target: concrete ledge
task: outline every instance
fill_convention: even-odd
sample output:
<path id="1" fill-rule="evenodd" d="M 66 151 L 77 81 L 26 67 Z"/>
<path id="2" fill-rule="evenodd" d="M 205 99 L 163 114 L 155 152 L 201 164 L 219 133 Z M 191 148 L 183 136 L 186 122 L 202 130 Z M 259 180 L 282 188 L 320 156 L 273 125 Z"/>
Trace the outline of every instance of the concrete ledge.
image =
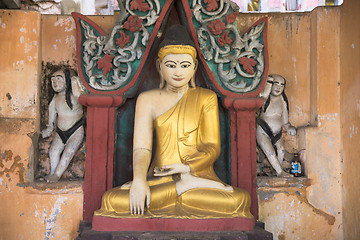
<path id="1" fill-rule="evenodd" d="M 296 188 L 306 187 L 311 185 L 311 179 L 304 177 L 285 178 L 275 177 L 257 177 L 257 183 L 258 187 L 275 187 L 273 188 L 280 187 L 298 187 Z"/>
<path id="2" fill-rule="evenodd" d="M 76 240 L 143 240 L 151 240 L 155 239 L 160 240 L 176 240 L 201 240 L 205 239 L 212 240 L 272 240 L 273 238 L 272 233 L 264 230 L 263 222 L 257 222 L 255 228 L 250 231 L 226 231 L 204 232 L 189 232 L 185 231 L 183 232 L 147 231 L 143 232 L 133 231 L 109 232 L 103 232 L 95 231 L 91 229 L 91 223 L 87 222 L 81 222 L 79 231 L 80 233 Z"/>
<path id="3" fill-rule="evenodd" d="M 33 182 L 28 184 L 24 184 L 25 189 L 26 193 L 33 194 L 68 194 L 79 193 L 83 193 L 82 184 L 83 186 L 83 181 L 60 181 L 58 182 L 53 183 L 41 182 Z"/>

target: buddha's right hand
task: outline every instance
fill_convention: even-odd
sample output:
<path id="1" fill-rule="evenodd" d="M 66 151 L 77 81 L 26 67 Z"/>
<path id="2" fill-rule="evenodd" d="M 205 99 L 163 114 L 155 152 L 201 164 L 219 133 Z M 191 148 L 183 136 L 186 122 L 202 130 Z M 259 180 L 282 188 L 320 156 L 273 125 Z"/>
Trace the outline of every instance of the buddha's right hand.
<path id="1" fill-rule="evenodd" d="M 138 180 L 134 180 L 132 183 L 130 190 L 129 196 L 130 204 L 130 213 L 133 214 L 144 214 L 145 202 L 146 199 L 146 204 L 149 209 L 150 203 L 150 189 L 147 182 L 145 181 Z"/>

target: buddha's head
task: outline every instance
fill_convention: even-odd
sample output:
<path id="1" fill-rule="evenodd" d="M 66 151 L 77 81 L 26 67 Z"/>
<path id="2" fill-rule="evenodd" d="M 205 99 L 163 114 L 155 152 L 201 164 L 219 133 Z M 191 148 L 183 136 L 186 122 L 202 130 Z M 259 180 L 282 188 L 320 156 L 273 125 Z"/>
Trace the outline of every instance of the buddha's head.
<path id="1" fill-rule="evenodd" d="M 157 66 L 160 76 L 160 88 L 164 88 L 165 84 L 169 84 L 175 87 L 181 87 L 185 85 L 190 83 L 190 87 L 195 87 L 195 78 L 194 78 L 197 67 L 196 51 L 194 42 L 191 39 L 187 31 L 184 26 L 180 25 L 175 25 L 170 27 L 166 33 L 164 40 L 160 45 L 160 49 L 158 55 Z"/>

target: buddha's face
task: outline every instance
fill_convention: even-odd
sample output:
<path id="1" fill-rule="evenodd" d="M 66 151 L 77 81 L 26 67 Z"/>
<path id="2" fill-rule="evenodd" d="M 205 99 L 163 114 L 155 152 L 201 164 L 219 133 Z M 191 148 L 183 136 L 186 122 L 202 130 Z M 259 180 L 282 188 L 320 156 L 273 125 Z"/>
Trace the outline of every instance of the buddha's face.
<path id="1" fill-rule="evenodd" d="M 196 64 L 193 59 L 191 55 L 187 54 L 167 54 L 159 64 L 160 72 L 166 83 L 173 87 L 182 87 L 188 84 L 191 79 L 194 75 L 196 70 Z"/>
<path id="2" fill-rule="evenodd" d="M 66 88 L 65 75 L 64 71 L 61 70 L 56 72 L 51 76 L 51 81 L 52 87 L 54 91 L 59 93 L 60 92 L 65 91 Z"/>
<path id="3" fill-rule="evenodd" d="M 271 95 L 276 96 L 277 96 L 281 95 L 284 90 L 285 84 L 285 79 L 279 76 L 274 76 L 274 78 L 271 91 Z"/>

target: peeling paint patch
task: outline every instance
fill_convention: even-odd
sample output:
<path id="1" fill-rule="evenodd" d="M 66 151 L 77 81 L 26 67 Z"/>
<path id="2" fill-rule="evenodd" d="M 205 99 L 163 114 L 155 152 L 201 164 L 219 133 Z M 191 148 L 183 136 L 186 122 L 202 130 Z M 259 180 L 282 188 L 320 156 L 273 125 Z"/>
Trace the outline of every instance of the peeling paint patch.
<path id="1" fill-rule="evenodd" d="M 20 39 L 20 43 L 22 43 L 23 45 L 24 41 L 24 36 L 21 36 Z"/>
<path id="2" fill-rule="evenodd" d="M 20 33 L 21 32 L 25 33 L 26 31 L 25 27 L 21 27 L 20 29 Z"/>
<path id="3" fill-rule="evenodd" d="M 76 39 L 72 34 L 69 38 L 69 36 L 66 37 L 65 42 L 70 45 L 75 49 L 76 49 Z"/>
<path id="4" fill-rule="evenodd" d="M 296 204 L 299 206 L 303 204 L 305 204 L 310 207 L 314 213 L 319 215 L 325 219 L 328 223 L 330 225 L 334 225 L 336 220 L 334 216 L 318 208 L 317 208 L 309 202 L 307 198 L 305 193 L 302 191 L 295 190 L 290 188 L 287 188 L 280 191 L 266 191 L 258 189 L 258 194 L 260 202 L 266 200 L 264 201 L 274 200 L 274 195 L 277 194 L 285 194 L 289 196 L 295 196 L 299 200 Z M 290 207 L 292 207 L 295 202 L 294 200 L 290 203 Z M 301 216 L 301 213 L 298 208 L 297 210 L 297 214 Z M 280 206 L 277 206 L 276 209 L 280 211 Z M 333 208 L 330 208 L 330 212 L 332 212 Z"/>
<path id="5" fill-rule="evenodd" d="M 25 44 L 24 51 L 26 53 L 30 52 L 32 49 L 32 44 L 31 43 L 29 44 Z"/>
<path id="6" fill-rule="evenodd" d="M 296 64 L 297 60 L 296 57 L 292 57 L 294 72 L 295 70 L 294 77 L 295 83 L 298 84 L 297 75 L 296 71 L 297 67 L 296 69 Z"/>
<path id="7" fill-rule="evenodd" d="M 292 207 L 294 203 L 294 201 L 293 199 L 290 205 L 290 207 Z"/>
<path id="8" fill-rule="evenodd" d="M 351 46 L 351 48 L 355 48 L 354 42 Z"/>
<path id="9" fill-rule="evenodd" d="M 301 119 L 305 118 L 304 117 L 304 114 L 300 106 L 298 105 L 295 106 L 295 111 L 294 111 L 296 118 Z"/>
<path id="10" fill-rule="evenodd" d="M 321 124 L 326 121 L 327 122 L 329 121 L 334 122 L 338 117 L 338 113 L 330 113 L 326 114 L 318 115 L 319 125 L 319 126 L 323 125 Z"/>
<path id="11" fill-rule="evenodd" d="M 6 28 L 6 24 L 2 22 L 2 19 L 0 17 L 0 23 L 2 28 L 5 29 Z"/>
<path id="12" fill-rule="evenodd" d="M 356 128 L 354 124 L 351 128 L 350 126 L 350 138 L 351 138 L 356 135 L 357 135 L 358 131 L 358 127 L 356 125 Z"/>
<path id="13" fill-rule="evenodd" d="M 13 63 L 13 67 L 15 68 L 15 71 L 20 71 L 24 70 L 24 61 L 22 60 L 18 61 L 15 62 L 17 63 Z"/>
<path id="14" fill-rule="evenodd" d="M 13 159 L 13 152 L 10 150 L 5 150 L 3 154 L 5 155 L 5 158 L 1 158 L 0 161 L 0 177 L 6 176 L 8 182 L 12 181 L 11 176 L 9 173 L 14 173 L 19 176 L 19 181 L 20 183 L 24 183 L 24 171 L 25 171 L 23 162 L 21 164 L 21 159 L 19 155 L 16 155 Z M 7 185 L 5 181 L 5 185 L 7 188 Z M 1 177 L 1 181 L 2 183 L 2 179 Z"/>
<path id="15" fill-rule="evenodd" d="M 45 235 L 44 240 L 49 240 L 49 239 L 54 237 L 54 235 L 53 228 L 55 227 L 55 223 L 59 214 L 61 213 L 61 208 L 63 204 L 66 204 L 67 197 L 59 197 L 56 201 L 51 211 L 50 215 L 48 216 L 44 216 L 44 220 L 46 224 L 46 232 L 43 234 Z M 44 212 L 47 215 L 47 211 L 45 209 Z"/>
<path id="16" fill-rule="evenodd" d="M 68 18 L 64 18 L 60 19 L 54 23 L 55 28 L 56 27 L 58 26 L 62 27 L 65 26 L 65 32 L 70 32 L 74 30 L 75 30 L 75 24 L 74 20 L 70 17 L 66 17 Z"/>
<path id="17" fill-rule="evenodd" d="M 34 109 L 35 102 L 34 97 L 29 94 L 27 95 L 20 96 L 18 95 L 12 96 L 12 100 L 8 102 L 8 107 L 16 114 L 20 113 L 24 111 L 28 111 L 34 113 L 35 111 L 35 107 Z"/>
<path id="18" fill-rule="evenodd" d="M 283 193 L 280 191 L 259 191 L 259 193 L 258 194 L 261 201 L 267 201 L 274 197 L 275 194 L 278 193 Z"/>

